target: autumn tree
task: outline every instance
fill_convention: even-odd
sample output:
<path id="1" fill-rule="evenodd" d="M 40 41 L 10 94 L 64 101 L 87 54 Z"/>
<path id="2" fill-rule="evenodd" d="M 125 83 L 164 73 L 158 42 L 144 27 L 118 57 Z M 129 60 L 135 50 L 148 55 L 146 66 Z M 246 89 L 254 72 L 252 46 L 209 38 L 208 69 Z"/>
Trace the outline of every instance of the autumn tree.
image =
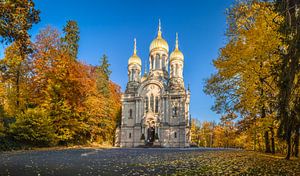
<path id="1" fill-rule="evenodd" d="M 256 119 L 263 119 L 268 118 L 271 113 L 275 111 L 275 100 L 273 97 L 278 94 L 274 80 L 274 76 L 272 72 L 274 65 L 279 62 L 279 53 L 278 48 L 282 47 L 281 34 L 278 32 L 282 19 L 279 14 L 275 12 L 273 4 L 268 2 L 248 1 L 241 1 L 228 11 L 228 19 L 229 25 L 227 33 L 228 41 L 227 45 L 221 49 L 219 58 L 214 60 L 214 64 L 218 71 L 207 82 L 205 89 L 206 93 L 212 95 L 216 98 L 214 109 L 218 112 L 227 114 L 227 116 L 236 112 L 243 118 L 247 118 L 249 122 L 255 123 Z M 266 126 L 264 134 L 265 142 L 265 152 L 271 152 L 270 146 L 269 133 L 271 126 Z"/>
<path id="2" fill-rule="evenodd" d="M 39 16 L 39 11 L 35 7 L 35 3 L 31 0 L 10 0 L 6 1 L 0 1 L 0 37 L 1 41 L 7 44 L 14 42 L 15 47 L 17 47 L 19 56 L 21 59 L 21 61 L 24 61 L 30 52 L 30 35 L 28 34 L 28 30 L 31 29 L 32 25 L 38 23 L 40 19 Z M 15 71 L 16 75 L 15 83 L 16 87 L 16 105 L 19 106 L 21 101 L 19 100 L 20 94 L 20 78 L 22 74 L 20 70 L 16 69 Z M 16 68 L 21 67 L 20 65 L 16 65 Z M 17 64 L 21 64 L 20 60 Z"/>
<path id="3" fill-rule="evenodd" d="M 84 120 L 81 116 L 84 111 L 84 103 L 90 92 L 92 81 L 88 73 L 87 67 L 73 58 L 70 54 L 63 49 L 63 46 L 60 41 L 60 37 L 56 30 L 49 28 L 45 28 L 37 37 L 35 48 L 36 48 L 34 57 L 35 69 L 36 91 L 38 96 L 36 101 L 49 112 L 56 130 L 56 134 L 60 142 L 64 143 L 67 142 L 78 142 L 85 141 L 84 136 L 88 127 L 84 122 Z"/>
<path id="4" fill-rule="evenodd" d="M 92 75 L 95 80 L 94 90 L 92 96 L 89 97 L 87 103 L 91 103 L 91 105 L 87 105 L 87 109 L 86 113 L 90 114 L 91 118 L 89 120 L 90 127 L 91 132 L 90 133 L 92 141 L 102 142 L 107 141 L 112 144 L 114 140 L 116 127 L 120 119 L 121 106 L 120 99 L 120 87 L 110 81 L 109 78 L 111 72 L 109 68 L 110 64 L 108 62 L 107 56 L 103 55 L 100 61 L 100 65 L 94 67 L 94 71 Z"/>
<path id="5" fill-rule="evenodd" d="M 192 120 L 191 133 L 191 138 L 192 144 L 194 144 L 201 147 L 215 147 L 230 148 L 239 147 L 243 148 L 244 146 L 243 145 L 245 141 L 241 139 L 239 139 L 239 136 L 237 132 L 236 124 L 232 121 L 227 120 L 225 121 L 221 121 L 220 123 L 210 122 L 207 121 L 201 122 L 194 119 Z"/>
<path id="6" fill-rule="evenodd" d="M 191 122 L 191 139 L 192 145 L 195 145 L 200 146 L 201 136 L 200 122 L 196 119 L 193 118 Z"/>
<path id="7" fill-rule="evenodd" d="M 4 136 L 5 134 L 5 130 L 3 121 L 3 117 L 5 117 L 4 105 L 5 99 L 5 92 L 4 94 L 5 90 L 3 85 L 4 84 L 0 82 L 0 118 L 1 116 L 0 121 L 0 137 Z"/>
<path id="8" fill-rule="evenodd" d="M 28 57 L 22 58 L 20 51 L 20 46 L 17 42 L 13 42 L 10 46 L 6 48 L 5 52 L 5 56 L 0 62 L 2 69 L 2 73 L 1 82 L 6 85 L 3 89 L 5 96 L 6 100 L 4 106 L 6 113 L 12 117 L 17 114 L 25 111 L 28 106 L 30 106 L 31 93 L 30 89 L 32 81 L 31 78 L 32 73 L 31 70 L 31 61 Z"/>
<path id="9" fill-rule="evenodd" d="M 121 91 L 119 86 L 110 80 L 110 72 L 107 56 L 103 55 L 98 66 L 92 66 L 84 64 L 77 59 L 79 44 L 79 27 L 75 21 L 68 21 L 65 27 L 63 28 L 64 36 L 62 37 L 57 30 L 49 26 L 41 30 L 32 44 L 28 32 L 32 25 L 39 21 L 39 11 L 34 8 L 34 4 L 32 0 L 19 1 L 20 0 L 9 0 L 0 3 L 0 40 L 6 44 L 11 44 L 5 50 L 5 56 L 0 62 L 0 139 L 1 143 L 0 148 L 5 149 L 10 148 L 11 144 L 15 142 L 22 144 L 37 146 L 84 144 L 93 142 L 113 144 L 117 125 L 120 121 L 121 115 L 121 105 L 120 101 Z M 9 123 L 3 118 L 8 116 L 13 117 Z M 8 147 L 1 144 L 8 144 Z"/>
<path id="10" fill-rule="evenodd" d="M 29 37 L 28 30 L 31 29 L 32 25 L 38 23 L 40 19 L 39 20 L 39 15 L 40 11 L 36 9 L 35 10 L 35 5 L 33 1 L 31 0 L 9 0 L 5 1 L 1 1 L 0 4 L 0 37 L 3 41 L 1 42 L 10 43 L 14 41 L 20 42 L 22 51 L 27 51 Z"/>
<path id="11" fill-rule="evenodd" d="M 286 140 L 287 146 L 287 154 L 286 159 L 289 159 L 291 154 L 292 148 L 292 136 L 294 133 L 295 154 L 298 158 L 299 148 L 299 131 L 300 125 L 299 102 L 299 93 L 300 85 L 299 87 L 300 59 L 299 43 L 300 39 L 300 28 L 299 24 L 300 18 L 298 11 L 300 6 L 300 2 L 296 0 L 277 0 L 276 3 L 277 10 L 284 18 L 284 23 L 282 23 L 280 31 L 284 38 L 284 43 L 287 47 L 282 48 L 282 53 L 280 57 L 280 61 L 274 69 L 277 74 L 279 79 L 278 82 L 279 91 L 278 98 L 278 115 L 277 117 L 280 122 L 279 134 L 282 138 Z"/>
<path id="12" fill-rule="evenodd" d="M 120 107 L 120 88 L 109 80 L 110 71 L 106 55 L 101 61 L 99 66 L 88 66 L 74 59 L 70 53 L 64 49 L 64 44 L 60 39 L 59 33 L 51 27 L 47 27 L 46 29 L 42 30 L 38 36 L 34 46 L 35 50 L 33 57 L 34 59 L 34 77 L 35 93 L 36 97 L 35 102 L 48 112 L 55 130 L 55 134 L 58 140 L 61 144 L 84 143 L 89 142 L 93 143 L 95 142 L 100 143 L 107 142 L 112 143 L 117 121 L 119 117 Z"/>

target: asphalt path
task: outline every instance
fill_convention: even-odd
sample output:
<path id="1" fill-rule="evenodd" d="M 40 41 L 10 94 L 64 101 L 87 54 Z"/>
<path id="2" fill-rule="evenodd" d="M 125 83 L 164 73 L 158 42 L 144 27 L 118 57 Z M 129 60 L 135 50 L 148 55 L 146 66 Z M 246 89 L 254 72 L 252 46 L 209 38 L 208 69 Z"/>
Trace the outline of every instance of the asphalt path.
<path id="1" fill-rule="evenodd" d="M 40 176 L 49 175 L 67 176 L 69 175 L 73 176 L 94 175 L 144 175 L 170 175 L 175 172 L 176 168 L 175 169 L 171 162 L 180 159 L 188 159 L 189 156 L 193 156 L 207 151 L 218 150 L 226 150 L 224 149 L 196 148 L 127 148 L 100 149 L 94 148 L 96 149 L 76 149 L 44 150 L 22 151 L 4 152 L 0 153 L 0 175 L 4 176 L 8 175 L 13 176 L 32 176 L 36 175 Z M 155 164 L 155 168 L 150 165 L 154 163 L 163 163 L 167 163 L 160 167 L 159 164 Z"/>

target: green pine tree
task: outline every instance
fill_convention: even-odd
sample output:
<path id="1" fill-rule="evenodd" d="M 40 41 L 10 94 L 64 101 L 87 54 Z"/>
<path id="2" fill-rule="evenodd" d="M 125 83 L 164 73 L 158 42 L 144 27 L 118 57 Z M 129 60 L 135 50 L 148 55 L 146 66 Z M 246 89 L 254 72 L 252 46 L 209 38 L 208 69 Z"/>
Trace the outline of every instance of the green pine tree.
<path id="1" fill-rule="evenodd" d="M 109 81 L 111 72 L 110 68 L 109 70 L 110 64 L 108 62 L 107 56 L 104 54 L 100 60 L 100 66 L 97 67 L 97 87 L 98 91 L 106 97 L 110 96 L 109 95 Z"/>
<path id="2" fill-rule="evenodd" d="M 65 35 L 62 39 L 63 43 L 63 46 L 66 51 L 75 59 L 77 59 L 78 51 L 79 44 L 78 43 L 80 38 L 79 33 L 79 29 L 78 25 L 76 21 L 68 20 L 66 26 L 64 26 L 63 31 Z"/>

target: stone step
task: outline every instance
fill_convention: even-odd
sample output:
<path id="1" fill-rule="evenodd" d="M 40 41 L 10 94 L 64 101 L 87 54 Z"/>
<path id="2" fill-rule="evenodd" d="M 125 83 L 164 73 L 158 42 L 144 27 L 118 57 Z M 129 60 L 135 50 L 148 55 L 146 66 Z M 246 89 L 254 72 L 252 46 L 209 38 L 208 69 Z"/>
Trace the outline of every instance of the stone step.
<path id="1" fill-rule="evenodd" d="M 138 148 L 164 148 L 160 145 L 149 145 L 145 144 L 147 145 L 140 145 L 136 147 Z"/>

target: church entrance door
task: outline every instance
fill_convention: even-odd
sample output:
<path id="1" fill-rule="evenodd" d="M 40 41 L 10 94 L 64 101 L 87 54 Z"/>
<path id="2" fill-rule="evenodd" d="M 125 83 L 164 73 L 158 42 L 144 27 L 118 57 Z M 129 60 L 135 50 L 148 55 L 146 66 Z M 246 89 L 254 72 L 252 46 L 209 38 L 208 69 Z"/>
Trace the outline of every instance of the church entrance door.
<path id="1" fill-rule="evenodd" d="M 153 145 L 154 140 L 155 136 L 155 128 L 153 127 L 149 127 L 147 131 L 147 144 L 149 145 Z"/>

